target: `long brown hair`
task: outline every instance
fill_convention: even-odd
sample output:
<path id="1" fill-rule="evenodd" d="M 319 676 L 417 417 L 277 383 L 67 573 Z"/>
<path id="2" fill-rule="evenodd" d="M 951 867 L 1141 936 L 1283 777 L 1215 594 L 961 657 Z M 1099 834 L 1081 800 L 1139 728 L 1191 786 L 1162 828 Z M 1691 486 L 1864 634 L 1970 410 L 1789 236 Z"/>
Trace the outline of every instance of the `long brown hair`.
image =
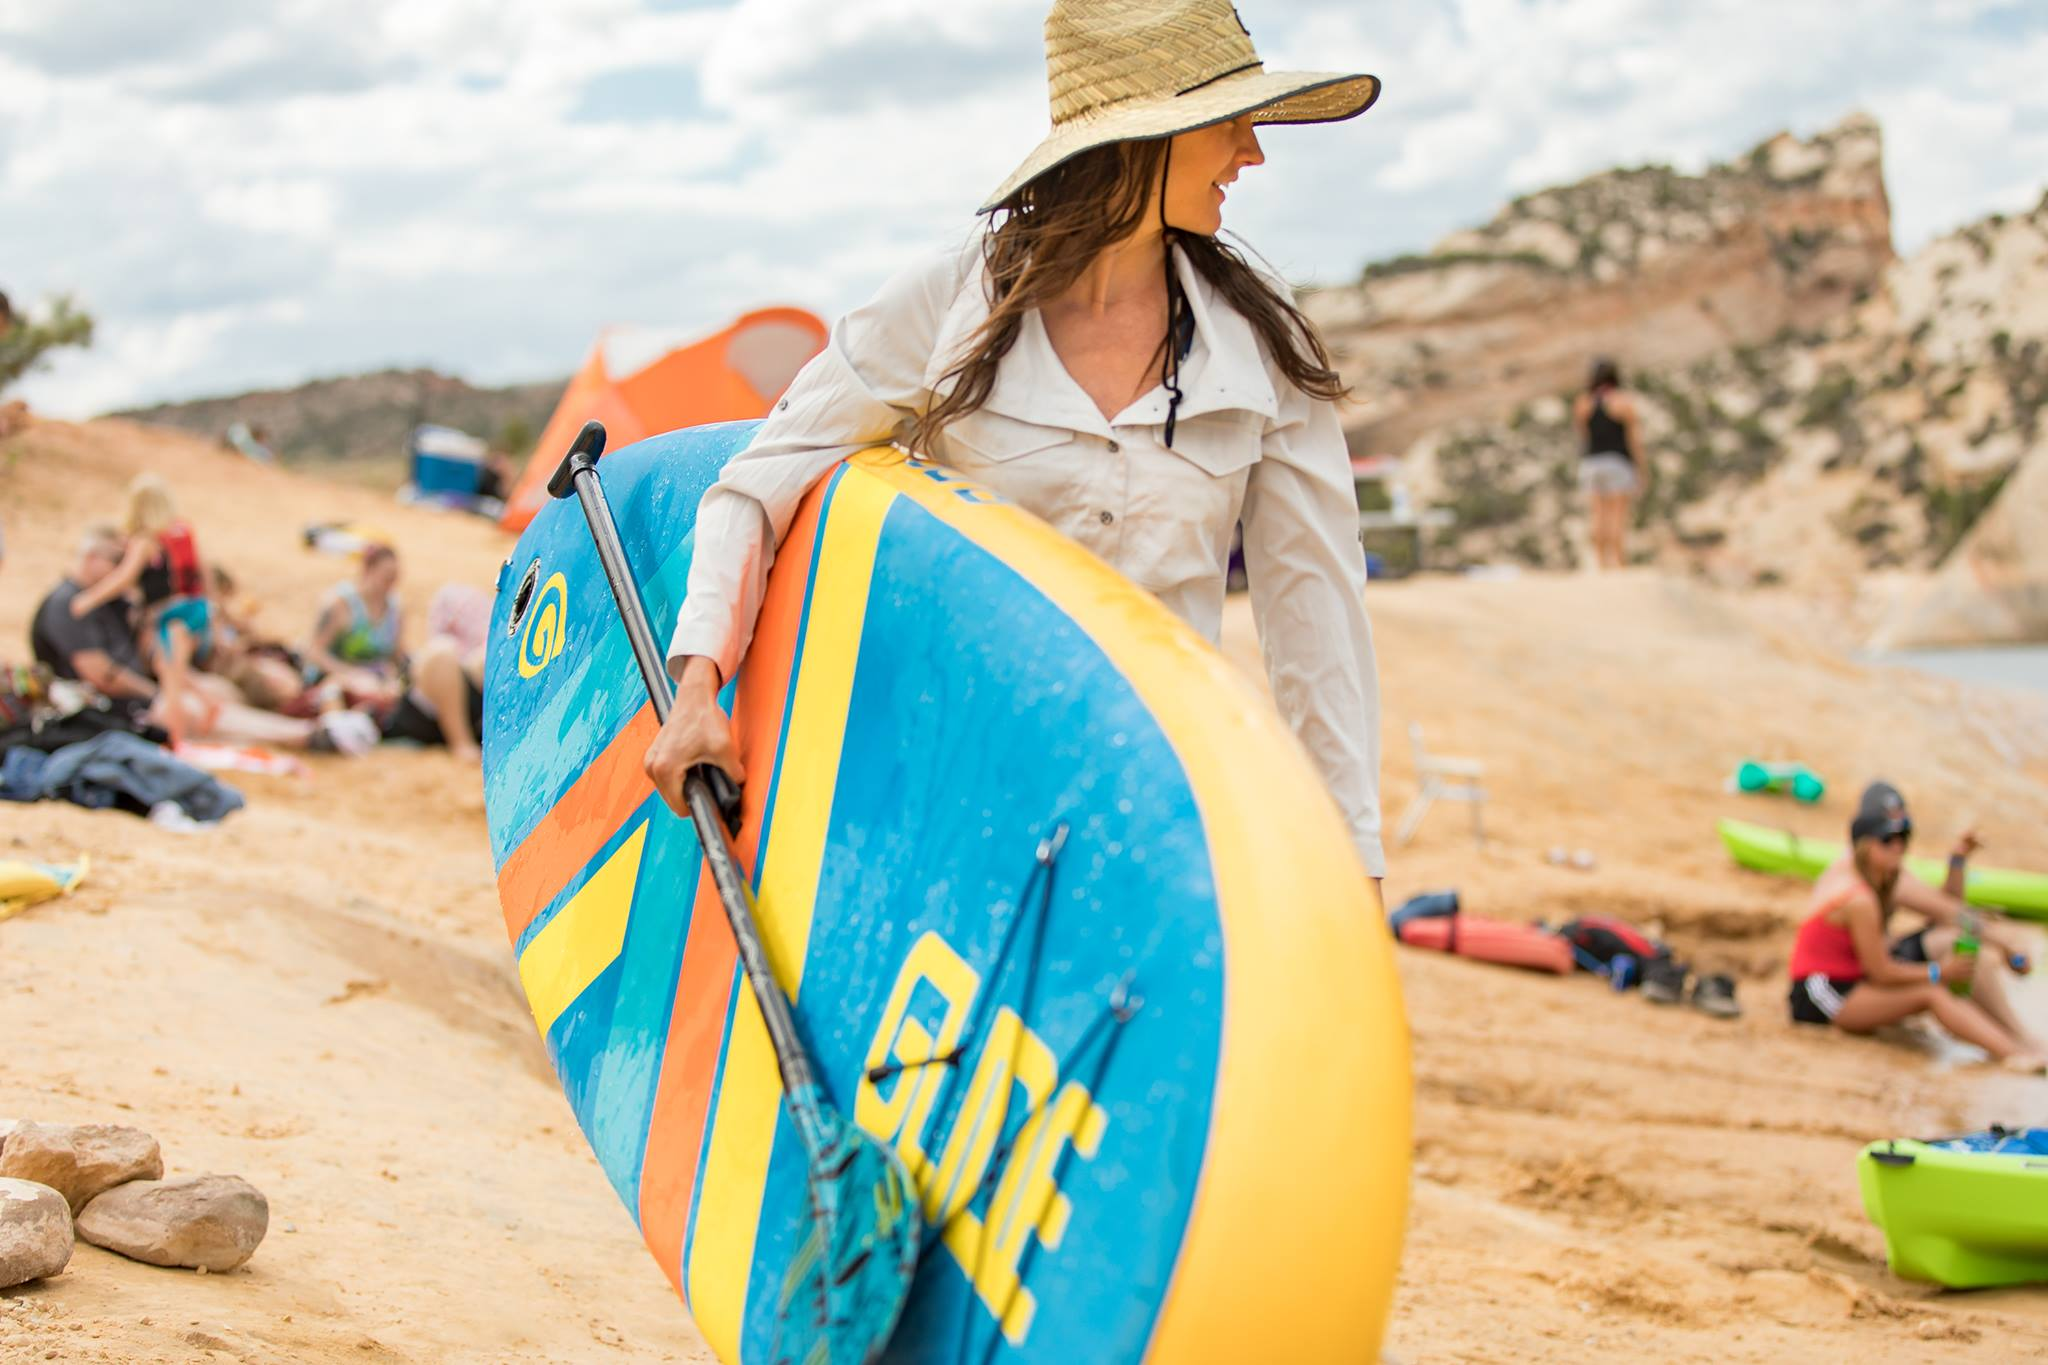
<path id="1" fill-rule="evenodd" d="M 1882 923 L 1888 920 L 1894 908 L 1896 889 L 1900 874 L 1899 868 L 1895 867 L 1888 876 L 1880 877 L 1871 864 L 1867 845 L 1870 839 L 1856 840 L 1852 850 L 1852 860 L 1860 878 L 1877 897 Z"/>
<path id="2" fill-rule="evenodd" d="M 1078 281 L 1099 253 L 1138 232 L 1167 159 L 1167 139 L 1115 143 L 1080 154 L 1028 182 L 993 211 L 983 247 L 990 300 L 989 315 L 936 386 L 941 396 L 918 422 L 912 445 L 927 454 L 946 425 L 979 409 L 990 397 L 1000 362 L 1015 343 L 1025 314 L 1051 301 Z M 1178 245 L 1201 275 L 1248 323 L 1290 382 L 1311 398 L 1334 401 L 1347 392 L 1318 333 L 1300 310 L 1256 273 L 1234 247 L 1207 236 L 1168 228 L 1167 245 Z M 1167 340 L 1163 332 L 1155 360 L 1163 358 Z"/>

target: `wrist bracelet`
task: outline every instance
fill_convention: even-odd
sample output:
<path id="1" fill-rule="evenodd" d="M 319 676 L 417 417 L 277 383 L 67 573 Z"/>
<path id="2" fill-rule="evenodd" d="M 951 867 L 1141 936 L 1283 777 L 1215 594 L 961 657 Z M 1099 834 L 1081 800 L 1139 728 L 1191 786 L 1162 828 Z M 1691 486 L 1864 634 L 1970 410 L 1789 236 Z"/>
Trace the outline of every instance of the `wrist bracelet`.
<path id="1" fill-rule="evenodd" d="M 1949 857 L 1948 862 L 1951 867 L 1960 867 L 1966 864 L 1967 859 L 1967 855 L 1960 853 L 1952 853 Z"/>
<path id="2" fill-rule="evenodd" d="M 1928 969 L 1929 980 L 1931 984 L 1939 984 L 1940 978 L 1940 967 L 1938 963 L 1934 962 L 1928 962 Z"/>

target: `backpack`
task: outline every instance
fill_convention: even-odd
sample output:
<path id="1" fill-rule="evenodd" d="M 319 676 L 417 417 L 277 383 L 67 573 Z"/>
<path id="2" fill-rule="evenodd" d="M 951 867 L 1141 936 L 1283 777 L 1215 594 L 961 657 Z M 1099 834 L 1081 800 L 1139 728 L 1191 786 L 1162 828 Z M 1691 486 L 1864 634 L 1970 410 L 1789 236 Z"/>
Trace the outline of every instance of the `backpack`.
<path id="1" fill-rule="evenodd" d="M 1650 963 L 1670 960 L 1670 950 L 1626 921 L 1612 916 L 1595 914 L 1582 916 L 1567 923 L 1557 931 L 1573 945 L 1574 956 L 1581 969 L 1615 978 L 1619 959 L 1630 959 L 1630 965 L 1620 968 L 1631 979 L 1637 978 Z"/>

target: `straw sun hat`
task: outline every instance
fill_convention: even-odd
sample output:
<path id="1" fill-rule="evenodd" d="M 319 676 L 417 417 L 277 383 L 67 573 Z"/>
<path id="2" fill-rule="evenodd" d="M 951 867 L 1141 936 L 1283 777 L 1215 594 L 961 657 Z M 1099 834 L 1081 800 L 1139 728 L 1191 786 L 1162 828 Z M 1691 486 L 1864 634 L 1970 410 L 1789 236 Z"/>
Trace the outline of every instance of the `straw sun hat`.
<path id="1" fill-rule="evenodd" d="M 991 210 L 1030 180 L 1082 152 L 1114 142 L 1165 137 L 1252 114 L 1258 124 L 1344 121 L 1365 111 L 1379 95 L 1380 80 L 1367 74 L 1266 71 L 1234 6 L 1227 0 L 1055 0 L 1045 26 L 1052 131 L 981 208 Z"/>

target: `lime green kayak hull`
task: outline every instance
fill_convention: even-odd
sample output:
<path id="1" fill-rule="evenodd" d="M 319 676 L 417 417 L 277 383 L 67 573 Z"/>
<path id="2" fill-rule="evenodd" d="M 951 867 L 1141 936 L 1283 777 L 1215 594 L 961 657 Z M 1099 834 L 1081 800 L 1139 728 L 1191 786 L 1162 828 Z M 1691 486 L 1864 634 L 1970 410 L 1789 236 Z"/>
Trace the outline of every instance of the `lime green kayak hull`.
<path id="1" fill-rule="evenodd" d="M 1912 1140 L 1888 1140 L 1865 1147 L 1857 1162 L 1865 1212 L 1884 1233 L 1891 1270 L 1901 1277 L 1960 1289 L 2048 1281 L 2048 1156 L 1957 1151 Z"/>
<path id="2" fill-rule="evenodd" d="M 1762 872 L 1814 879 L 1843 853 L 1843 844 L 1797 836 L 1782 830 L 1746 822 L 1723 819 L 1716 824 L 1721 838 L 1733 859 L 1743 867 Z M 2048 920 L 2048 874 L 1993 868 L 1971 868 L 1966 884 L 1965 899 L 1972 904 L 1999 909 L 2024 917 Z M 1907 867 L 1919 878 L 1939 887 L 1946 878 L 1946 865 L 1939 859 L 1909 858 Z"/>

